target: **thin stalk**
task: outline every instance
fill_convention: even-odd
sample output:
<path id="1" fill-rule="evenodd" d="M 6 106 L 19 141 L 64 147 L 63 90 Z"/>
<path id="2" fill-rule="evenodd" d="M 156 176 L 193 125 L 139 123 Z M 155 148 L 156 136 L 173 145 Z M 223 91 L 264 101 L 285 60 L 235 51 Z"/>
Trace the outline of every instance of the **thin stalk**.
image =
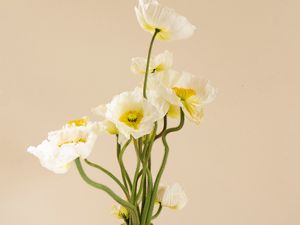
<path id="1" fill-rule="evenodd" d="M 91 162 L 89 160 L 85 159 L 84 161 L 90 166 L 95 168 L 98 169 L 103 172 L 114 180 L 121 188 L 126 196 L 127 200 L 130 200 L 130 197 L 128 191 L 127 192 L 126 188 L 116 176 L 111 173 L 111 172 L 99 165 Z"/>
<path id="2" fill-rule="evenodd" d="M 164 123 L 163 127 L 161 131 L 157 136 L 156 134 L 155 140 L 159 139 L 163 134 L 164 132 L 167 128 L 167 115 L 165 115 L 164 118 Z"/>
<path id="3" fill-rule="evenodd" d="M 142 194 L 143 190 L 142 185 L 140 185 L 140 187 L 138 191 L 136 199 L 139 200 Z M 144 173 L 143 175 L 143 170 L 141 170 L 138 175 L 138 179 L 142 176 L 140 184 L 142 184 L 143 177 Z"/>
<path id="4" fill-rule="evenodd" d="M 156 213 L 152 216 L 151 220 L 153 220 L 158 217 L 162 210 L 162 208 L 163 208 L 161 203 L 159 203 L 159 207 Z"/>
<path id="5" fill-rule="evenodd" d="M 178 126 L 176 127 L 167 129 L 162 136 L 162 141 L 164 145 L 165 148 L 164 149 L 165 152 L 162 163 L 156 178 L 155 181 L 154 186 L 151 197 L 151 201 L 147 215 L 146 223 L 144 224 L 149 225 L 150 225 L 152 216 L 153 208 L 154 210 L 154 205 L 158 189 L 159 184 L 165 168 L 167 162 L 169 151 L 169 147 L 166 138 L 166 136 L 170 133 L 178 131 L 183 127 L 184 123 L 184 113 L 181 107 L 180 112 L 180 122 Z"/>
<path id="6" fill-rule="evenodd" d="M 119 160 L 119 156 L 121 151 L 121 145 L 119 143 L 119 136 L 117 133 L 116 138 L 116 144 L 117 154 L 117 158 L 120 168 L 122 179 L 125 187 L 128 193 L 129 193 L 129 189 L 126 178 L 125 174 L 123 172 L 122 167 Z"/>
<path id="7" fill-rule="evenodd" d="M 134 144 L 137 158 L 137 162 L 134 178 L 132 188 L 131 194 L 132 192 L 132 197 L 131 202 L 136 205 L 136 192 L 138 179 L 138 175 L 140 170 L 141 163 L 140 156 L 140 151 L 138 147 L 138 143 L 137 145 L 136 140 L 134 140 Z"/>
<path id="8" fill-rule="evenodd" d="M 146 68 L 144 82 L 143 90 L 143 94 L 144 98 L 147 98 L 147 92 L 146 94 L 147 87 L 147 83 L 149 71 L 150 62 L 152 50 L 155 38 L 156 38 L 156 36 L 160 31 L 159 29 L 155 29 L 155 31 L 152 37 L 149 48 L 148 52 Z"/>
<path id="9" fill-rule="evenodd" d="M 132 212 L 132 214 L 135 218 L 136 221 L 139 221 L 137 210 L 133 204 L 124 200 L 116 194 L 108 187 L 107 186 L 96 182 L 89 178 L 85 172 L 83 168 L 81 163 L 80 158 L 76 158 L 78 159 L 75 159 L 76 166 L 79 173 L 83 180 L 88 184 L 93 187 L 101 190 L 105 192 L 117 202 Z"/>
<path id="10" fill-rule="evenodd" d="M 151 204 L 151 193 L 153 188 L 153 184 L 152 175 L 149 169 L 148 164 L 151 153 L 151 151 L 156 134 L 157 126 L 157 122 L 155 122 L 154 128 L 152 133 L 150 137 L 150 140 L 146 143 L 144 144 L 147 146 L 145 150 L 144 148 L 145 153 L 145 157 L 143 163 L 143 175 L 142 179 L 144 191 L 143 189 L 143 198 L 142 217 L 141 224 L 144 225 L 146 221 L 149 208 Z M 148 180 L 144 178 L 148 177 Z M 148 181 L 148 185 L 147 184 L 146 180 L 147 181 Z"/>
<path id="11" fill-rule="evenodd" d="M 131 139 L 127 141 L 121 149 L 118 156 L 118 160 L 120 167 L 123 180 L 125 186 L 130 190 L 132 189 L 132 185 L 131 180 L 127 171 L 124 165 L 123 160 L 123 155 L 126 149 L 130 143 L 131 141 Z M 129 188 L 128 186 L 129 184 Z"/>

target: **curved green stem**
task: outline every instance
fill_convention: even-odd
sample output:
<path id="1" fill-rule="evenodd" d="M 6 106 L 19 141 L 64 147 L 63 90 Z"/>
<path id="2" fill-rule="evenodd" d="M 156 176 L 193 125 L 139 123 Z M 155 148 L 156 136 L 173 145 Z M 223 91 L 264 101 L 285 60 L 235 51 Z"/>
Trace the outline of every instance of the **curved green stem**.
<path id="1" fill-rule="evenodd" d="M 114 180 L 121 188 L 126 196 L 126 197 L 129 201 L 130 197 L 128 191 L 127 192 L 126 188 L 116 176 L 111 173 L 111 172 L 99 165 L 91 162 L 87 159 L 84 159 L 84 160 L 88 165 L 97 169 L 98 169 L 103 172 Z"/>
<path id="2" fill-rule="evenodd" d="M 162 208 L 163 208 L 161 203 L 159 203 L 159 207 L 156 213 L 152 216 L 151 220 L 153 220 L 158 217 L 162 210 Z"/>
<path id="3" fill-rule="evenodd" d="M 140 187 L 138 191 L 136 199 L 139 200 L 143 191 L 143 188 L 141 184 Z M 142 176 L 140 184 L 141 183 L 142 184 L 143 177 L 144 173 L 143 175 L 143 170 L 141 170 L 138 175 L 138 179 Z"/>
<path id="4" fill-rule="evenodd" d="M 75 159 L 76 166 L 82 178 L 85 182 L 93 187 L 101 190 L 105 192 L 110 196 L 117 202 L 123 206 L 131 211 L 132 211 L 133 214 L 137 221 L 139 220 L 137 210 L 133 204 L 124 200 L 116 194 L 108 187 L 102 184 L 96 182 L 89 178 L 85 172 L 83 168 L 81 163 L 80 158 L 76 158 L 78 159 Z"/>
<path id="5" fill-rule="evenodd" d="M 131 200 L 134 205 L 136 202 L 136 194 L 137 184 L 139 176 L 138 177 L 139 173 L 141 164 L 140 152 L 140 148 L 139 150 L 138 145 L 136 142 L 136 140 L 134 140 L 134 145 L 136 153 L 137 158 L 137 162 L 134 178 L 132 188 L 131 194 L 132 192 L 132 198 Z"/>
<path id="6" fill-rule="evenodd" d="M 145 153 L 143 163 L 143 176 L 141 182 L 142 185 L 143 183 L 143 194 L 144 192 L 143 200 L 142 215 L 141 224 L 144 225 L 146 221 L 149 208 L 151 204 L 151 193 L 153 188 L 153 184 L 152 175 L 150 171 L 148 163 L 150 158 L 152 146 L 155 139 L 157 128 L 157 122 L 155 122 L 154 128 L 150 138 L 145 145 L 145 150 L 144 148 Z M 144 178 L 148 177 L 148 186 L 146 180 L 147 179 Z"/>
<path id="7" fill-rule="evenodd" d="M 131 141 L 131 139 L 129 139 L 124 145 L 119 152 L 118 156 L 118 160 L 120 167 L 123 180 L 124 184 L 127 188 L 127 189 L 132 189 L 132 185 L 131 180 L 127 171 L 124 165 L 123 160 L 123 155 L 126 149 L 130 143 Z M 128 186 L 129 184 L 129 188 Z"/>
<path id="8" fill-rule="evenodd" d="M 164 118 L 164 123 L 163 127 L 161 131 L 157 136 L 156 134 L 155 140 L 159 139 L 163 134 L 164 132 L 167 128 L 167 115 L 165 115 Z"/>
<path id="9" fill-rule="evenodd" d="M 169 147 L 167 142 L 166 137 L 169 133 L 175 132 L 179 130 L 183 127 L 184 123 L 184 113 L 182 109 L 181 107 L 180 110 L 180 122 L 178 126 L 173 128 L 166 129 L 162 136 L 162 140 L 165 148 L 164 149 L 165 152 L 161 166 L 158 173 L 155 181 L 154 186 L 151 197 L 151 201 L 149 209 L 147 215 L 146 225 L 150 224 L 152 216 L 153 208 L 154 210 L 154 205 L 156 198 L 157 193 L 160 181 L 166 165 L 168 157 L 169 151 Z"/>
<path id="10" fill-rule="evenodd" d="M 143 90 L 143 94 L 144 98 L 147 98 L 147 92 L 146 94 L 147 86 L 147 82 L 148 78 L 149 70 L 150 63 L 152 50 L 155 38 L 156 38 L 156 36 L 160 31 L 159 29 L 155 29 L 155 31 L 151 40 L 148 52 L 146 68 L 144 82 Z"/>

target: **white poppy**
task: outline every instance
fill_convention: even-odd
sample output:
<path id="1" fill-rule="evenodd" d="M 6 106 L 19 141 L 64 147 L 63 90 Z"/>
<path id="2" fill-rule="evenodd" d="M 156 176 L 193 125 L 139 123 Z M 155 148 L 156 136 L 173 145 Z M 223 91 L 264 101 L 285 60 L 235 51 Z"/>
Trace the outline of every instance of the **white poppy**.
<path id="1" fill-rule="evenodd" d="M 136 88 L 133 92 L 124 92 L 114 97 L 111 102 L 106 105 L 105 118 L 113 123 L 114 123 L 120 134 L 124 135 L 127 140 L 132 136 L 136 139 L 150 133 L 152 131 L 155 121 L 159 120 L 159 114 L 155 107 L 148 100 L 144 99 L 142 95 L 142 91 L 140 88 Z"/>
<path id="2" fill-rule="evenodd" d="M 189 37 L 194 34 L 195 26 L 190 23 L 185 17 L 178 14 L 172 9 L 163 6 L 156 0 L 139 0 L 138 4 L 135 8 L 136 15 L 139 23 L 142 28 L 150 33 L 154 33 L 157 28 L 159 32 L 156 37 L 161 40 L 169 40 L 184 39 Z"/>
<path id="3" fill-rule="evenodd" d="M 31 146 L 26 150 L 30 153 L 38 157 L 42 166 L 56 173 L 66 173 L 70 167 L 70 163 L 78 157 L 87 158 L 91 152 L 92 149 L 97 138 L 97 134 L 101 129 L 98 123 L 90 122 L 85 118 L 80 119 L 71 121 L 60 130 L 55 131 L 48 133 L 48 139 L 44 140 L 41 144 L 36 147 Z"/>
<path id="4" fill-rule="evenodd" d="M 158 72 L 162 72 L 166 71 L 171 68 L 171 67 L 173 63 L 173 55 L 172 53 L 168 51 L 164 51 L 164 52 L 154 57 L 152 57 L 151 56 L 149 69 L 150 73 Z M 148 59 L 140 57 L 136 57 L 132 59 L 131 67 L 131 71 L 136 74 L 146 75 L 145 74 L 146 70 L 146 66 L 147 60 Z"/>
<path id="5" fill-rule="evenodd" d="M 184 208 L 187 203 L 187 197 L 185 193 L 180 185 L 176 183 L 176 184 L 169 186 L 168 184 L 167 186 L 161 185 L 158 190 L 157 195 L 157 202 L 159 202 L 163 207 L 167 207 L 173 209 L 179 210 L 183 208 Z"/>
<path id="6" fill-rule="evenodd" d="M 155 90 L 163 99 L 169 103 L 169 114 L 174 117 L 178 116 L 179 111 L 179 107 L 182 107 L 184 111 L 186 116 L 191 120 L 199 124 L 203 116 L 203 106 L 213 101 L 217 93 L 216 89 L 211 86 L 208 80 L 199 78 L 189 73 L 185 72 L 180 73 L 176 71 L 172 70 L 168 70 L 167 72 L 155 74 L 149 78 L 149 88 Z"/>

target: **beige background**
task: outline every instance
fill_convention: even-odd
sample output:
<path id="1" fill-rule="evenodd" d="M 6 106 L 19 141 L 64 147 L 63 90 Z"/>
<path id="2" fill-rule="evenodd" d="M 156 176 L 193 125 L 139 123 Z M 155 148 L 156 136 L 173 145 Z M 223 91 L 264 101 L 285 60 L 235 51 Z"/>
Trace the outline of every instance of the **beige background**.
<path id="1" fill-rule="evenodd" d="M 166 209 L 154 224 L 177 225 L 189 224 L 222 225 L 300 225 L 300 219 L 299 129 L 300 63 L 300 4 L 298 0 L 213 0 L 162 0 L 162 2 L 188 17 L 199 28 L 190 40 L 155 44 L 154 53 L 168 49 L 175 54 L 175 69 L 188 71 L 209 78 L 220 91 L 217 100 L 207 108 L 205 120 L 200 127 L 189 123 L 179 135 L 171 137 L 172 150 L 163 183 L 181 182 L 189 197 L 189 204 L 184 210 L 177 213 Z M 45 138 L 48 131 L 60 128 L 65 121 L 85 115 L 90 116 L 92 107 L 110 100 L 112 96 L 122 91 L 132 89 L 142 78 L 130 73 L 129 68 L 131 56 L 145 56 L 151 36 L 138 26 L 133 10 L 136 1 L 66 0 L 0 0 L 0 116 L 1 120 L 0 207 L 0 225 L 110 225 L 121 224 L 110 215 L 112 200 L 104 194 L 84 184 L 74 167 L 67 175 L 55 175 L 40 167 L 38 160 L 25 152 L 28 145 L 37 145 Z M 117 174 L 113 137 L 102 136 L 90 159 L 110 168 Z M 95 171 L 87 170 L 94 178 L 110 185 L 109 179 Z M 162 149 L 157 145 L 154 158 L 158 165 Z M 134 165 L 133 154 L 128 154 L 127 161 L 131 169 Z"/>

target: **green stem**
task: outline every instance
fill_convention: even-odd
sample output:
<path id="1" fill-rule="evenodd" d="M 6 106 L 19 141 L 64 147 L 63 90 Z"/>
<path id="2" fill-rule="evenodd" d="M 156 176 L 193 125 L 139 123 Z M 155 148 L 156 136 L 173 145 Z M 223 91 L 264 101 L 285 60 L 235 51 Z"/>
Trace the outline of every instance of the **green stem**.
<path id="1" fill-rule="evenodd" d="M 116 138 L 116 142 L 117 154 L 117 158 L 120 168 L 122 179 L 125 187 L 128 193 L 129 193 L 129 188 L 126 180 L 125 173 L 124 175 L 123 170 L 119 160 L 119 158 L 121 150 L 121 145 L 119 143 L 119 136 L 117 133 Z"/>
<path id="2" fill-rule="evenodd" d="M 148 166 L 146 169 L 146 173 L 145 177 L 149 176 L 148 177 L 149 181 L 148 183 L 148 187 L 147 185 L 145 186 L 149 188 L 148 189 L 144 189 L 144 193 L 147 195 L 145 195 L 144 206 L 142 210 L 142 214 L 141 223 L 142 225 L 146 224 L 147 218 L 147 213 L 151 204 L 151 195 L 152 187 L 153 183 L 151 174 L 150 173 Z M 146 179 L 143 180 L 146 181 Z"/>
<path id="3" fill-rule="evenodd" d="M 157 136 L 156 134 L 155 140 L 159 139 L 163 134 L 164 132 L 167 128 L 167 115 L 165 115 L 164 118 L 164 123 L 163 127 L 161 131 Z"/>
<path id="4" fill-rule="evenodd" d="M 124 184 L 127 188 L 127 189 L 132 189 L 132 185 L 131 180 L 127 171 L 124 165 L 123 160 L 123 155 L 126 149 L 130 143 L 131 141 L 131 139 L 129 139 L 124 145 L 119 152 L 118 159 L 118 160 L 120 167 L 123 180 Z M 129 188 L 128 186 L 129 184 Z"/>
<path id="5" fill-rule="evenodd" d="M 161 203 L 159 203 L 159 207 L 156 213 L 152 216 L 151 220 L 153 220 L 158 217 L 162 210 L 162 208 L 163 208 Z"/>
<path id="6" fill-rule="evenodd" d="M 131 199 L 130 198 L 128 191 L 127 192 L 126 188 L 116 176 L 111 173 L 111 172 L 99 165 L 91 162 L 87 159 L 83 160 L 90 166 L 95 168 L 98 169 L 103 172 L 114 180 L 121 188 L 126 196 L 127 200 Z"/>
<path id="7" fill-rule="evenodd" d="M 150 225 L 151 220 L 155 202 L 158 189 L 160 181 L 166 165 L 168 157 L 169 151 L 169 147 L 167 142 L 166 137 L 169 133 L 175 132 L 179 130 L 183 127 L 184 123 L 184 113 L 182 109 L 181 107 L 180 112 L 180 122 L 178 126 L 173 128 L 166 129 L 162 136 L 162 140 L 165 148 L 164 147 L 165 152 L 161 166 L 158 173 L 155 181 L 154 186 L 151 197 L 151 201 L 147 216 L 146 225 Z"/>
<path id="8" fill-rule="evenodd" d="M 134 144 L 136 152 L 137 160 L 137 164 L 134 177 L 132 188 L 132 199 L 131 199 L 133 204 L 136 204 L 136 193 L 138 178 L 140 176 L 138 176 L 140 169 L 141 162 L 140 157 L 140 149 L 138 147 L 138 143 L 137 145 L 136 140 L 134 140 Z"/>
<path id="9" fill-rule="evenodd" d="M 147 87 L 147 83 L 149 71 L 150 62 L 151 58 L 151 54 L 154 42 L 156 36 L 160 31 L 159 29 L 155 29 L 155 31 L 151 40 L 148 52 L 146 68 L 144 82 L 143 90 L 143 94 L 144 98 L 147 98 L 147 92 L 146 94 Z"/>
<path id="10" fill-rule="evenodd" d="M 142 178 L 143 190 L 144 188 L 143 193 L 144 193 L 143 200 L 142 215 L 141 224 L 144 225 L 146 221 L 149 208 L 151 204 L 151 193 L 153 188 L 153 184 L 152 175 L 150 171 L 148 163 L 150 158 L 152 146 L 155 139 L 157 128 L 157 122 L 155 122 L 154 128 L 149 140 L 145 144 L 145 150 L 144 148 L 145 154 L 143 162 L 143 176 Z M 148 177 L 148 180 L 144 178 Z M 146 180 L 147 181 L 148 181 L 148 185 L 147 184 Z"/>
<path id="11" fill-rule="evenodd" d="M 105 192 L 110 196 L 117 202 L 123 206 L 131 211 L 132 211 L 133 214 L 137 221 L 139 220 L 137 210 L 133 204 L 124 200 L 116 194 L 108 187 L 102 184 L 96 182 L 89 178 L 85 172 L 83 168 L 81 163 L 80 158 L 76 158 L 78 159 L 75 159 L 76 166 L 82 178 L 85 182 L 93 187 L 101 190 Z"/>

